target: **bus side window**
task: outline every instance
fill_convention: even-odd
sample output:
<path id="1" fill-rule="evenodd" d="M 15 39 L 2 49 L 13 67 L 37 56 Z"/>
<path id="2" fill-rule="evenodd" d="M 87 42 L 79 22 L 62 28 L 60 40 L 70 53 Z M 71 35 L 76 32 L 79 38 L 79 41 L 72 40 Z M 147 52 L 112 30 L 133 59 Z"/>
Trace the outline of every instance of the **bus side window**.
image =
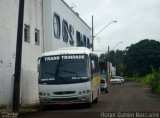
<path id="1" fill-rule="evenodd" d="M 95 55 L 91 55 L 91 61 L 93 61 L 94 63 L 94 68 L 92 68 L 92 73 L 93 73 L 97 75 L 99 72 L 99 67 L 98 63 L 99 65 L 98 60 L 98 56 Z M 91 66 L 93 66 L 92 62 L 91 62 Z"/>

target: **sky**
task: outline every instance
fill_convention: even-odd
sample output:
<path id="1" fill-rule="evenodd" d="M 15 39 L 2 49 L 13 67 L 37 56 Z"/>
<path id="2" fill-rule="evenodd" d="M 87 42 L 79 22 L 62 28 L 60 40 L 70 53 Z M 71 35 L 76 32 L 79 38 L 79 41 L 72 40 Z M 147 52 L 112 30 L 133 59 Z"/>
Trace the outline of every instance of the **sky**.
<path id="1" fill-rule="evenodd" d="M 64 0 L 71 8 L 72 6 L 74 11 L 79 13 L 80 17 L 91 27 L 92 21 L 92 16 L 93 14 L 94 22 L 94 35 L 95 35 L 109 23 L 116 20 L 118 22 L 116 23 L 112 23 L 105 28 L 102 32 L 95 37 L 94 44 L 95 42 L 94 48 L 96 52 L 102 53 L 106 52 L 109 46 L 111 51 L 112 50 L 124 50 L 129 46 L 138 42 L 141 40 L 146 39 L 153 39 L 159 41 L 160 41 L 160 0 Z"/>

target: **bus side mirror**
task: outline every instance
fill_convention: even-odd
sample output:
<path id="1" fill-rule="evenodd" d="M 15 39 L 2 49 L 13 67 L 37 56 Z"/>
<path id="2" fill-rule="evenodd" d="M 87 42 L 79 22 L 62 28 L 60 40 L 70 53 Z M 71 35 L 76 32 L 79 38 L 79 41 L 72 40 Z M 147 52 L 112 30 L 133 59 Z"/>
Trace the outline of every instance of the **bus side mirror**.
<path id="1" fill-rule="evenodd" d="M 92 70 L 95 70 L 95 65 L 94 61 L 91 61 Z"/>
<path id="2" fill-rule="evenodd" d="M 38 58 L 37 70 L 38 73 L 40 70 L 40 58 Z"/>
<path id="3" fill-rule="evenodd" d="M 37 64 L 37 72 L 41 71 L 40 70 L 40 64 Z"/>

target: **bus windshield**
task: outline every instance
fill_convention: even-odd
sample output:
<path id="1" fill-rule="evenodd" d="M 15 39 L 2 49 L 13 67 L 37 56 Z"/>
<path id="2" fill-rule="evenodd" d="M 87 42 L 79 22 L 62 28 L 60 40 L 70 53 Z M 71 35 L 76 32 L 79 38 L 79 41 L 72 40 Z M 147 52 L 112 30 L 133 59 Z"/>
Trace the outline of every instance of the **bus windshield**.
<path id="1" fill-rule="evenodd" d="M 75 54 L 73 55 L 58 55 L 43 57 L 41 59 L 40 70 L 39 83 L 42 84 L 65 84 L 78 83 L 85 82 L 89 81 L 89 67 L 88 56 L 86 55 L 79 54 Z"/>

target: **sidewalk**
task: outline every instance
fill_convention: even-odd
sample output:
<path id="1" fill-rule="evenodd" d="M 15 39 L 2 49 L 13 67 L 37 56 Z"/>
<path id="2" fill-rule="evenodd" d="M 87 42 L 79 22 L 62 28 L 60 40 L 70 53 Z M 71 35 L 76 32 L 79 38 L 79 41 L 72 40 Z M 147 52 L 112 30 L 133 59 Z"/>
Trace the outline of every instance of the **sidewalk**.
<path id="1" fill-rule="evenodd" d="M 12 112 L 12 110 L 8 108 L 0 108 L 0 118 L 18 118 L 18 113 L 16 113 Z"/>
<path id="2" fill-rule="evenodd" d="M 0 107 L 0 118 L 18 118 L 18 116 L 27 114 L 31 114 L 39 112 L 41 110 L 41 106 L 38 104 L 34 104 L 30 105 L 26 105 L 20 106 L 19 111 L 19 113 L 15 113 L 12 111 L 12 107 L 11 106 L 9 107 Z"/>
<path id="3" fill-rule="evenodd" d="M 0 108 L 0 118 L 18 118 L 19 115 L 30 114 L 34 113 L 39 112 L 39 109 L 36 107 L 20 107 L 19 113 L 14 113 L 11 108 Z"/>
<path id="4" fill-rule="evenodd" d="M 2 112 L 0 118 L 18 118 L 18 113 L 8 112 Z"/>
<path id="5" fill-rule="evenodd" d="M 1 107 L 0 108 L 0 114 L 3 112 L 12 112 L 12 109 L 11 108 Z"/>

